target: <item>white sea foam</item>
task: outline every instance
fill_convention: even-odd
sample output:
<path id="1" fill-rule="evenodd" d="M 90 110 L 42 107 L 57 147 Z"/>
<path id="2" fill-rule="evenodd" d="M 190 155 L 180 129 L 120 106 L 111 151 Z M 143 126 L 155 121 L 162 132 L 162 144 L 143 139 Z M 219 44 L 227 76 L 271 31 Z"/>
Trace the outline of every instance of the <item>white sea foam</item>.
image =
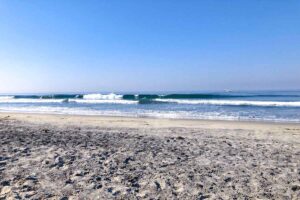
<path id="1" fill-rule="evenodd" d="M 0 96 L 0 100 L 6 100 L 13 99 L 15 97 L 13 96 Z"/>
<path id="2" fill-rule="evenodd" d="M 139 102 L 135 101 L 125 100 L 119 99 L 121 100 L 115 99 L 92 99 L 28 99 L 24 98 L 22 99 L 4 98 L 0 98 L 0 103 L 65 103 L 72 102 L 84 104 L 136 104 Z"/>
<path id="3" fill-rule="evenodd" d="M 130 100 L 116 99 L 69 99 L 69 102 L 73 102 L 85 104 L 136 104 L 139 102 Z"/>
<path id="4" fill-rule="evenodd" d="M 12 107 L 8 106 L 6 107 L 0 107 L 0 112 L 13 112 L 30 113 L 34 113 L 53 114 L 57 114 L 78 115 L 85 115 L 106 116 L 129 116 L 133 117 L 137 115 L 136 114 L 132 112 L 127 112 L 116 110 L 95 110 L 83 107 L 71 107 L 51 106 L 44 106 L 24 107 Z"/>
<path id="5" fill-rule="evenodd" d="M 108 94 L 88 94 L 83 96 L 83 99 L 94 100 L 118 100 L 122 99 L 123 95 L 119 95 L 112 93 Z"/>
<path id="6" fill-rule="evenodd" d="M 95 94 L 91 94 L 89 95 L 84 95 L 84 98 L 82 99 L 75 98 L 71 99 L 45 99 L 39 98 L 41 99 L 27 98 L 21 98 L 15 99 L 14 96 L 0 96 L 0 103 L 67 103 L 72 102 L 86 104 L 135 104 L 139 103 L 137 101 L 125 100 L 122 99 L 122 95 L 109 94 L 107 95 Z"/>
<path id="7" fill-rule="evenodd" d="M 254 118 L 247 116 L 241 116 L 237 113 L 208 112 L 200 113 L 195 113 L 187 111 L 161 111 L 147 110 L 149 111 L 141 110 L 124 111 L 116 110 L 95 110 L 82 107 L 73 108 L 56 106 L 57 107 L 49 106 L 37 106 L 35 107 L 1 107 L 0 112 L 11 112 L 34 113 L 62 114 L 77 115 L 84 115 L 107 116 L 113 116 L 136 117 L 149 117 L 160 118 L 183 119 L 199 119 L 222 120 L 230 120 L 228 121 L 235 120 L 266 121 L 289 122 L 300 122 L 300 119 L 295 119 L 275 118 L 271 116 L 267 116 Z"/>
<path id="8" fill-rule="evenodd" d="M 62 103 L 66 100 L 62 99 L 33 99 L 27 98 L 29 99 L 25 98 L 21 99 L 8 98 L 4 99 L 0 98 L 0 103 Z"/>
<path id="9" fill-rule="evenodd" d="M 157 99 L 154 101 L 165 102 L 183 104 L 198 104 L 217 105 L 221 105 L 240 106 L 263 106 L 270 107 L 275 106 L 294 107 L 300 107 L 300 101 L 290 102 L 270 101 L 254 101 L 234 100 L 196 100 L 168 99 Z"/>

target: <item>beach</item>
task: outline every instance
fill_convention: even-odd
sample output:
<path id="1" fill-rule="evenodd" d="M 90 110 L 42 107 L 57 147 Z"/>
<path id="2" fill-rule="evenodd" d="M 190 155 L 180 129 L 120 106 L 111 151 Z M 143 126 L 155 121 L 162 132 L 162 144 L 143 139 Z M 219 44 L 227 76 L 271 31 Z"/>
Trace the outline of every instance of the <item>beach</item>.
<path id="1" fill-rule="evenodd" d="M 45 0 L 33 1 L 1 0 L 0 5 L 0 163 L 0 200 L 203 200 L 300 200 L 300 45 L 295 41 L 300 41 L 300 1 L 192 1 L 74 1 L 70 0 L 58 1 Z"/>
<path id="2" fill-rule="evenodd" d="M 0 199 L 300 199 L 300 123 L 295 123 L 252 122 L 242 121 L 195 120 L 142 118 L 63 115 L 8 113 L 0 113 Z"/>

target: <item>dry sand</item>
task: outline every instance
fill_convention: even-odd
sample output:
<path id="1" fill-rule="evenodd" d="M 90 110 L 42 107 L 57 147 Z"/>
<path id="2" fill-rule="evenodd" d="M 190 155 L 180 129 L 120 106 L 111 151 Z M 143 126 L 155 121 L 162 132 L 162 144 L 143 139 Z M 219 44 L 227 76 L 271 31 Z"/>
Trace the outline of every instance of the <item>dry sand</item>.
<path id="1" fill-rule="evenodd" d="M 178 120 L 135 118 L 79 116 L 24 114 L 1 113 L 0 121 L 0 199 L 300 199 L 300 124 L 292 124 L 191 120 Z"/>

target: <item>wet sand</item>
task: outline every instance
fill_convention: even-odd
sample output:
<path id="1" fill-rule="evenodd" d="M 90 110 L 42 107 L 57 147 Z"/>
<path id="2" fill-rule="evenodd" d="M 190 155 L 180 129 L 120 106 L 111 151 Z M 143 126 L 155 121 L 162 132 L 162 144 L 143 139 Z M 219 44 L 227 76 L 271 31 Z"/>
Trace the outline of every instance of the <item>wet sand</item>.
<path id="1" fill-rule="evenodd" d="M 24 114 L 0 113 L 0 199 L 300 199 L 300 124 L 218 121 L 192 120 L 179 120 L 134 118 L 54 115 Z"/>

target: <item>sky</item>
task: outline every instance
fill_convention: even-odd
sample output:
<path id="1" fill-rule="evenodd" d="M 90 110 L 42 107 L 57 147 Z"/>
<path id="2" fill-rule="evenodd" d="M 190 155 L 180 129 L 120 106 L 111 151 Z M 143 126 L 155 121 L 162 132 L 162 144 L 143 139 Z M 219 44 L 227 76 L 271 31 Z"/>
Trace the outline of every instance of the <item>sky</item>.
<path id="1" fill-rule="evenodd" d="M 177 0 L 49 0 L 0 0 L 0 93 L 44 93 L 89 92 L 162 91 L 195 91 L 231 89 L 236 90 L 300 90 L 300 0 L 283 1 L 279 0 L 233 0 L 229 1 L 213 0 L 207 1 Z"/>

